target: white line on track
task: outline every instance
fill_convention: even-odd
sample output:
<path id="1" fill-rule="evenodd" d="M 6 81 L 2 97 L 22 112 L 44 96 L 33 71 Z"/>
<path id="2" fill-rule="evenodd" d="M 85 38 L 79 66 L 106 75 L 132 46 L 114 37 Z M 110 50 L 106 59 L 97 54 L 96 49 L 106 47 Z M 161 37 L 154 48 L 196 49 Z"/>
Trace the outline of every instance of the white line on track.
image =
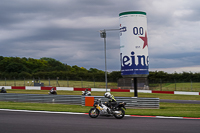
<path id="1" fill-rule="evenodd" d="M 38 113 L 45 113 L 60 114 L 68 114 L 81 115 L 85 115 L 89 113 L 84 113 L 70 112 L 60 112 L 46 111 L 40 111 L 26 110 L 19 110 L 5 109 L 0 109 L 0 111 L 4 111 L 19 112 L 23 112 Z M 127 117 L 138 117 L 142 118 L 140 117 L 145 118 L 157 118 L 172 119 L 195 119 L 200 120 L 200 118 L 196 118 L 184 117 L 174 117 L 160 116 L 146 116 L 132 115 L 124 115 Z"/>

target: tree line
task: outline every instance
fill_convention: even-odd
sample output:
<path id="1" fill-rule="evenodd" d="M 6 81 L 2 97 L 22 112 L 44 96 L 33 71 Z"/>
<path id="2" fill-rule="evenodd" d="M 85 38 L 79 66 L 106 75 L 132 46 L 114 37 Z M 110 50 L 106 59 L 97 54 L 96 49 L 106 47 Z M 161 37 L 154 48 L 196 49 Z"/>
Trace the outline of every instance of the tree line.
<path id="1" fill-rule="evenodd" d="M 175 72 L 173 73 L 169 73 L 161 71 L 156 71 L 154 72 L 149 72 L 149 74 L 148 78 L 150 83 L 158 83 L 162 82 L 165 83 L 163 82 L 167 83 L 168 81 L 168 83 L 172 82 L 170 83 L 181 82 L 200 82 L 200 73 L 185 72 L 179 73 Z"/>
<path id="2" fill-rule="evenodd" d="M 17 57 L 6 57 L 0 56 L 0 79 L 2 80 L 6 78 L 7 79 L 36 79 L 40 78 L 41 79 L 56 79 L 58 78 L 64 80 L 68 79 L 69 80 L 76 80 L 101 81 L 105 81 L 105 72 L 101 70 L 99 70 L 95 68 L 90 68 L 88 71 L 87 69 L 83 67 L 79 67 L 76 65 L 72 66 L 62 63 L 56 59 L 44 57 L 39 59 L 28 58 L 24 57 L 23 58 Z M 112 82 L 116 82 L 119 78 L 122 78 L 120 72 L 121 71 L 114 71 L 109 73 L 108 72 L 107 78 L 108 76 L 108 81 Z"/>
<path id="3" fill-rule="evenodd" d="M 31 78 L 39 79 L 37 78 L 44 79 L 55 79 L 59 77 L 59 79 L 66 80 L 76 80 L 101 81 L 105 81 L 105 72 L 101 70 L 94 68 L 87 69 L 83 67 L 79 67 L 76 65 L 72 66 L 62 63 L 56 59 L 44 57 L 39 59 L 28 58 L 24 57 L 23 58 L 17 57 L 6 57 L 0 56 L 0 78 L 1 80 L 8 79 L 33 79 Z M 148 76 L 149 82 L 156 82 L 154 83 L 163 82 L 189 82 L 191 81 L 196 82 L 200 82 L 200 73 L 184 72 L 180 73 L 176 73 L 176 72 L 171 74 L 161 71 L 156 71 L 154 72 L 150 71 Z M 107 74 L 108 82 L 117 82 L 118 79 L 122 78 L 121 73 L 120 71 L 112 71 Z"/>

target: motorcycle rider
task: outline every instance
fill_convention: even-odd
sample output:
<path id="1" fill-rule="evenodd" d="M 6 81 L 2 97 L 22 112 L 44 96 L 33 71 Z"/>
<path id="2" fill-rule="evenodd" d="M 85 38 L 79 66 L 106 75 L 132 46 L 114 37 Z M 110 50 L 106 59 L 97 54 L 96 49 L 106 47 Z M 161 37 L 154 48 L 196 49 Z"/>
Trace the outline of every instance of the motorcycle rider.
<path id="1" fill-rule="evenodd" d="M 109 99 L 108 102 L 107 106 L 111 109 L 113 109 L 117 103 L 116 100 L 113 95 L 110 94 L 110 92 L 106 92 L 104 95 L 105 97 Z M 109 109 L 108 111 L 107 109 L 108 113 L 110 113 Z"/>
<path id="2" fill-rule="evenodd" d="M 0 93 L 7 93 L 5 88 L 3 87 L 2 86 Z"/>
<path id="3" fill-rule="evenodd" d="M 53 88 L 52 88 L 49 93 L 50 94 L 57 95 L 57 93 L 55 89 Z"/>
<path id="4" fill-rule="evenodd" d="M 88 89 L 85 89 L 84 94 L 82 95 L 86 95 L 88 93 Z"/>

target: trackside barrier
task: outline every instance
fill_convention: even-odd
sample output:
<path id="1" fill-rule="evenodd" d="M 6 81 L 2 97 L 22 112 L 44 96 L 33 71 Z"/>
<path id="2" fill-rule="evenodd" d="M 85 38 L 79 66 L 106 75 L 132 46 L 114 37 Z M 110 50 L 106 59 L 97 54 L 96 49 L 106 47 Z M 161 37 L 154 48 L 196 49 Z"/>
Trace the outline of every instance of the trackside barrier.
<path id="1" fill-rule="evenodd" d="M 137 104 L 138 102 L 137 107 L 140 108 L 159 108 L 159 102 L 160 102 L 159 98 L 142 98 L 138 97 L 137 100 Z"/>
<path id="2" fill-rule="evenodd" d="M 116 102 L 126 102 L 126 107 L 133 108 L 141 108 L 158 109 L 159 107 L 159 102 L 160 102 L 159 98 L 146 98 L 130 97 L 116 97 L 114 98 L 118 101 Z M 103 101 L 101 102 L 107 102 L 108 100 L 108 99 L 102 96 L 86 96 L 84 97 L 83 95 L 82 100 L 82 106 L 93 106 L 95 100 L 100 99 Z M 88 99 L 89 98 L 91 99 Z"/>
<path id="3" fill-rule="evenodd" d="M 55 88 L 53 89 L 57 90 L 74 91 L 85 91 L 85 89 L 87 89 L 92 92 L 93 91 L 99 91 L 106 92 L 106 89 L 102 88 L 82 88 L 66 87 L 46 87 L 30 86 L 0 86 L 0 88 L 3 87 L 5 87 L 5 89 L 15 89 L 32 90 L 51 90 L 51 88 Z M 169 94 L 173 94 L 190 95 L 200 95 L 200 92 L 191 92 L 175 91 L 162 91 L 146 90 L 138 90 L 138 93 L 154 93 Z M 108 92 L 134 92 L 134 90 L 124 89 L 107 89 Z"/>
<path id="4" fill-rule="evenodd" d="M 174 91 L 174 94 L 178 94 L 187 95 L 200 95 L 200 92 L 186 92 Z"/>
<path id="5" fill-rule="evenodd" d="M 95 100 L 99 99 L 100 97 L 102 100 L 102 102 L 104 102 L 108 101 L 108 99 L 102 96 L 90 96 L 72 95 L 56 95 L 32 94 L 25 94 L 7 93 L 0 93 L 0 101 L 6 101 L 25 102 L 44 103 L 52 103 L 71 104 L 75 104 L 85 106 L 93 106 Z M 126 107 L 135 108 L 159 108 L 159 98 L 146 98 L 128 97 L 116 97 L 114 98 L 118 101 L 116 102 L 127 102 Z"/>
<path id="6" fill-rule="evenodd" d="M 81 97 L 83 96 L 75 95 L 50 95 L 46 94 L 48 95 L 40 94 L 24 94 L 8 93 L 0 93 L 0 101 L 7 101 L 24 102 L 28 102 L 45 103 L 54 103 L 71 104 L 76 104 L 81 105 Z"/>

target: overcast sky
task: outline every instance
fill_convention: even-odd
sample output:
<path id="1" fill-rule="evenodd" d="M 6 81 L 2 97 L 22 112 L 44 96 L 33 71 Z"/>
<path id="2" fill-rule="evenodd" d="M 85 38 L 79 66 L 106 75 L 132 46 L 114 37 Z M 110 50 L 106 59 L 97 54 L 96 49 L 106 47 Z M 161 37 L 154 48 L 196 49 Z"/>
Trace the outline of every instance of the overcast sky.
<path id="1" fill-rule="evenodd" d="M 101 70 L 105 70 L 104 65 L 104 47 L 103 40 L 100 36 L 98 31 L 105 29 L 115 29 L 119 28 L 119 13 L 126 11 L 143 11 L 147 13 L 148 40 L 149 56 L 149 70 L 153 71 L 157 70 L 171 73 L 176 72 L 190 71 L 193 72 L 200 72 L 200 0 L 0 0 L 0 55 L 6 57 L 23 57 L 39 59 L 43 57 L 50 57 L 60 61 L 71 66 L 76 65 L 87 69 L 92 68 L 96 68 Z M 107 69 L 110 71 L 120 71 L 120 48 L 119 31 L 113 31 L 111 32 L 107 32 Z"/>

